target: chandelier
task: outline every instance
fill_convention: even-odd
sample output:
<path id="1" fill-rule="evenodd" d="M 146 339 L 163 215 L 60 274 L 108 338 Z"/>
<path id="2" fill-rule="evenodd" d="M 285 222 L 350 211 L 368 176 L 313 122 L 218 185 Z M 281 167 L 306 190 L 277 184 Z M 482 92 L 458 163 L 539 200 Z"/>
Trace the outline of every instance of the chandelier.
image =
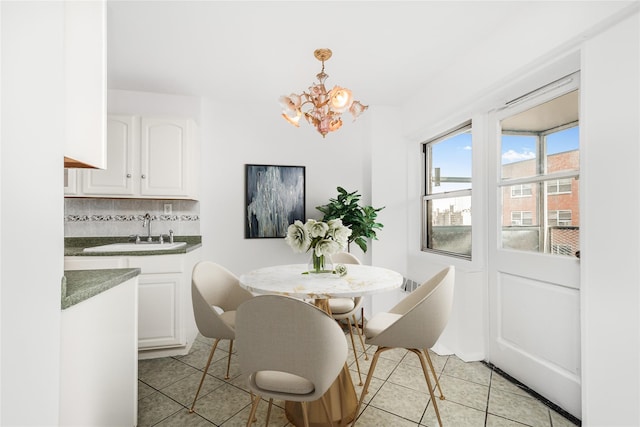
<path id="1" fill-rule="evenodd" d="M 318 82 L 309 87 L 309 92 L 304 91 L 300 94 L 292 94 L 288 96 L 282 96 L 279 101 L 283 109 L 283 117 L 294 126 L 299 127 L 299 120 L 302 115 L 324 138 L 327 133 L 338 130 L 342 125 L 341 114 L 349 110 L 354 120 L 369 107 L 353 99 L 351 90 L 335 85 L 328 93 L 325 87 L 325 80 L 329 77 L 324 71 L 324 64 L 332 55 L 332 50 L 324 48 L 314 50 L 314 55 L 322 64 L 322 71 L 316 75 Z"/>

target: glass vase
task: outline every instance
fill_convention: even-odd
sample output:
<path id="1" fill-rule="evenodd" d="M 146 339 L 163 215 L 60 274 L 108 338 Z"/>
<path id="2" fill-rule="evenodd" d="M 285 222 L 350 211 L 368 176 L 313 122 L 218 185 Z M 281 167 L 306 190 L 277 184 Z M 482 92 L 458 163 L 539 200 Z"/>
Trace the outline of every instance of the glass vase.
<path id="1" fill-rule="evenodd" d="M 308 266 L 308 271 L 311 273 L 333 273 L 333 264 L 330 255 L 316 255 L 315 251 L 312 251 L 311 257 Z"/>

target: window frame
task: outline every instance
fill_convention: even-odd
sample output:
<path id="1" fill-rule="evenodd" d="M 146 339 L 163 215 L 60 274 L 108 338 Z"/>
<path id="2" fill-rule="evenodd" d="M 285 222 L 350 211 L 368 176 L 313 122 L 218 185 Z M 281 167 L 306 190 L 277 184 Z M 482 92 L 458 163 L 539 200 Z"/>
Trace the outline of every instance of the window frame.
<path id="1" fill-rule="evenodd" d="M 430 241 L 432 222 L 431 211 L 428 207 L 431 201 L 436 200 L 467 197 L 472 200 L 473 162 L 473 153 L 471 163 L 471 176 L 458 182 L 469 182 L 469 189 L 456 190 L 427 194 L 429 189 L 432 188 L 432 169 L 431 165 L 432 161 L 428 146 L 438 143 L 463 133 L 470 132 L 473 147 L 473 131 L 472 120 L 470 119 L 434 137 L 420 143 L 422 155 L 422 189 L 421 204 L 422 208 L 421 217 L 421 252 L 430 253 L 472 261 L 472 245 L 469 249 L 469 255 L 430 247 L 429 241 Z M 473 222 L 470 226 L 471 232 L 471 240 L 473 240 Z"/>

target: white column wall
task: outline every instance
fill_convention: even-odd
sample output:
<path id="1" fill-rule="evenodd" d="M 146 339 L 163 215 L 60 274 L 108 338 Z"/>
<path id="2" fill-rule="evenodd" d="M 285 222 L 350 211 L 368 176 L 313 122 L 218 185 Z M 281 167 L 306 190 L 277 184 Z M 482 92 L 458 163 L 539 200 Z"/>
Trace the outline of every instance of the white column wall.
<path id="1" fill-rule="evenodd" d="M 0 311 L 0 426 L 53 426 L 58 424 L 59 405 L 61 286 L 63 271 L 63 160 L 64 136 L 64 6 L 62 2 L 2 2 L 0 6 L 2 54 L 1 95 L 0 240 L 1 264 Z"/>
<path id="2" fill-rule="evenodd" d="M 640 213 L 640 167 L 640 15 L 636 12 L 633 16 L 586 42 L 582 55 L 581 126 L 581 252 L 582 372 L 583 426 L 640 426 L 640 315 L 640 262 L 640 227 L 637 218 Z"/>

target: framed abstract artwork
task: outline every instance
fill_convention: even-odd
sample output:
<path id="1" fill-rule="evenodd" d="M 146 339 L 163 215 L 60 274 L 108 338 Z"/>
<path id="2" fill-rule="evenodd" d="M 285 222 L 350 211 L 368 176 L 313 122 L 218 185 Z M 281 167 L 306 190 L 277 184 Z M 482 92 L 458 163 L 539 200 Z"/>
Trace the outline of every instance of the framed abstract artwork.
<path id="1" fill-rule="evenodd" d="M 305 221 L 305 166 L 254 165 L 246 164 L 245 214 L 245 238 L 282 238 L 286 236 L 288 226 L 296 220 Z"/>

